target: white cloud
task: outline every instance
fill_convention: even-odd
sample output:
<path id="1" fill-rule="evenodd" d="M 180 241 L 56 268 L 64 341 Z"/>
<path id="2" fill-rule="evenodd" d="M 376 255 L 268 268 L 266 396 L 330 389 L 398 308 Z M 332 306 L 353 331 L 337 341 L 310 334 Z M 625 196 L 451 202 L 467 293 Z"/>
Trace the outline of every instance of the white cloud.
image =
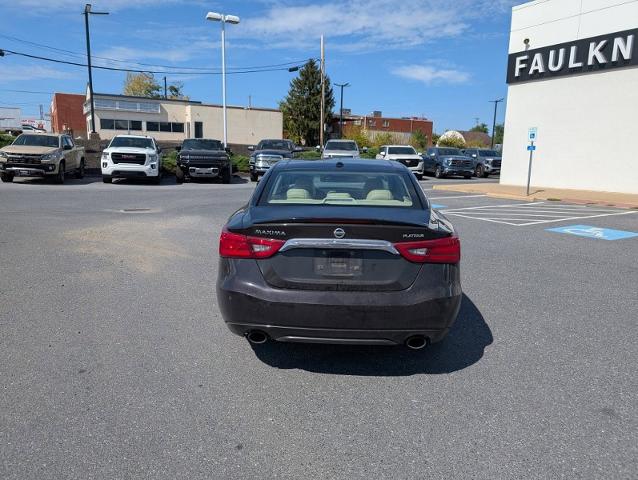
<path id="1" fill-rule="evenodd" d="M 323 33 L 328 40 L 337 39 L 331 48 L 349 51 L 364 51 L 413 47 L 435 39 L 456 37 L 469 30 L 469 25 L 477 19 L 503 12 L 517 0 L 403 0 L 360 0 L 334 1 L 303 5 L 275 3 L 257 15 L 243 19 L 241 26 L 233 31 L 232 36 L 254 39 L 270 45 L 287 42 L 288 48 L 300 46 L 305 47 L 309 40 L 315 41 Z"/>
<path id="2" fill-rule="evenodd" d="M 461 84 L 470 81 L 470 75 L 466 72 L 455 69 L 439 68 L 429 65 L 421 65 L 415 64 L 413 65 L 407 65 L 399 67 L 393 70 L 394 74 L 404 78 L 421 82 L 426 84 L 441 83 Z"/>
<path id="3" fill-rule="evenodd" d="M 39 79 L 64 79 L 73 77 L 71 73 L 44 66 L 9 65 L 3 65 L 1 74 L 0 75 L 0 83 L 6 83 L 16 81 L 21 81 Z"/>

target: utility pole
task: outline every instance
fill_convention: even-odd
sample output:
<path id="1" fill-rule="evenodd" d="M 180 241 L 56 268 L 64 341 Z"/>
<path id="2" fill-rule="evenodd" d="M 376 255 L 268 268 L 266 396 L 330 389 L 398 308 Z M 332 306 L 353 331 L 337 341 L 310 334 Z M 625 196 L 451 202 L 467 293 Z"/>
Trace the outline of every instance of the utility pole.
<path id="1" fill-rule="evenodd" d="M 44 120 L 44 115 L 43 106 L 41 103 L 39 106 L 40 118 L 40 120 Z"/>
<path id="2" fill-rule="evenodd" d="M 324 41 L 324 37 L 322 34 L 320 38 L 321 62 L 320 66 L 321 76 L 321 89 L 320 112 L 320 147 L 323 148 L 324 144 L 324 113 L 325 105 L 324 107 L 325 99 L 325 62 Z"/>
<path id="3" fill-rule="evenodd" d="M 479 119 L 479 117 L 475 117 L 475 125 L 478 126 L 479 124 L 480 117 Z"/>
<path id="4" fill-rule="evenodd" d="M 494 109 L 493 124 L 491 140 L 491 147 L 493 150 L 494 146 L 495 128 L 496 123 L 497 109 L 498 103 L 503 101 L 504 99 L 502 98 L 500 99 L 491 101 L 489 102 L 494 103 Z"/>
<path id="5" fill-rule="evenodd" d="M 340 87 L 340 124 L 339 122 L 340 127 L 339 131 L 340 137 L 341 139 L 343 136 L 343 91 L 344 87 L 347 87 L 351 85 L 349 83 L 339 84 L 335 83 L 335 87 L 336 86 Z"/>
<path id="6" fill-rule="evenodd" d="M 163 77 L 164 83 L 164 98 L 167 99 L 167 77 L 165 76 Z"/>
<path id="7" fill-rule="evenodd" d="M 96 133 L 95 127 L 94 100 L 92 76 L 90 41 L 89 19 L 89 15 L 108 15 L 108 12 L 93 12 L 91 9 L 91 4 L 86 4 L 83 14 L 85 18 L 86 50 L 87 48 L 87 60 L 89 84 L 90 105 L 91 121 L 91 135 Z"/>
<path id="8" fill-rule="evenodd" d="M 248 98 L 248 109 L 251 109 L 252 107 L 252 95 L 249 95 Z"/>

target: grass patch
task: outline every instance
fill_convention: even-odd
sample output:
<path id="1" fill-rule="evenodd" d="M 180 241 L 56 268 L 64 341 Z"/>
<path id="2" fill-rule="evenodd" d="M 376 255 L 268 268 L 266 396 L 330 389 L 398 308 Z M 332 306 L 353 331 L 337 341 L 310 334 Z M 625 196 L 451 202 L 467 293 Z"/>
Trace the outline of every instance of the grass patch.
<path id="1" fill-rule="evenodd" d="M 305 150 L 307 151 L 300 152 L 296 154 L 295 153 L 295 158 L 313 160 L 322 158 L 321 157 L 321 153 L 315 150 Z"/>

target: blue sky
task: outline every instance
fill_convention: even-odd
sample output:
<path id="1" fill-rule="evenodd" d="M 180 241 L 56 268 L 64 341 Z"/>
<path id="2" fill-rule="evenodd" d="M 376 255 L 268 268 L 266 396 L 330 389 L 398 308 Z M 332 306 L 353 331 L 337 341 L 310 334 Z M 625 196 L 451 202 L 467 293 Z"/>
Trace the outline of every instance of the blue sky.
<path id="1" fill-rule="evenodd" d="M 116 60 L 93 60 L 97 64 L 146 68 L 133 63 L 219 69 L 221 61 L 219 24 L 204 21 L 205 13 L 212 10 L 240 16 L 241 24 L 227 26 L 227 66 L 234 67 L 280 64 L 319 56 L 319 36 L 324 33 L 326 41 L 326 68 L 332 82 L 352 84 L 344 93 L 344 107 L 362 115 L 379 109 L 387 116 L 423 115 L 434 120 L 435 131 L 441 133 L 447 129 L 468 129 L 479 119 L 491 126 L 493 105 L 487 101 L 506 96 L 505 78 L 511 6 L 522 2 L 514 0 L 417 0 L 235 1 L 110 0 L 93 2 L 93 10 L 107 10 L 111 15 L 91 17 L 92 55 Z M 83 63 L 85 48 L 83 15 L 84 2 L 72 0 L 0 0 L 0 48 Z M 0 106 L 20 106 L 25 116 L 35 115 L 42 103 L 47 111 L 52 96 L 48 93 L 22 93 L 11 90 L 83 92 L 87 81 L 86 69 L 50 63 L 9 55 L 0 59 Z M 246 105 L 251 94 L 253 106 L 274 107 L 285 95 L 294 72 L 276 71 L 228 76 L 228 104 Z M 214 103 L 221 103 L 221 80 L 219 76 L 168 75 L 168 80 L 182 80 L 190 99 Z M 94 89 L 98 92 L 121 93 L 125 73 L 94 70 Z M 15 38 L 51 47 L 47 48 L 19 41 Z M 498 121 L 503 120 L 504 110 L 501 106 Z M 338 92 L 335 88 L 335 99 L 338 105 Z"/>

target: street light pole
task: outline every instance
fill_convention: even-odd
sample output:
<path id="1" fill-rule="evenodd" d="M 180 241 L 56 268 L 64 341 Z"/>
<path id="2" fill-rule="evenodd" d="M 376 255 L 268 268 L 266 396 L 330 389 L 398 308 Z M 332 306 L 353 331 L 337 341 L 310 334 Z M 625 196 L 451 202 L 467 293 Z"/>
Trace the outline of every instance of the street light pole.
<path id="1" fill-rule="evenodd" d="M 496 121 L 497 109 L 498 103 L 503 101 L 505 99 L 501 98 L 501 99 L 489 101 L 494 104 L 494 109 L 493 124 L 491 140 L 491 147 L 493 150 L 494 146 L 495 129 Z"/>
<path id="2" fill-rule="evenodd" d="M 86 41 L 87 57 L 89 88 L 90 101 L 91 123 L 91 134 L 96 133 L 95 127 L 94 102 L 93 93 L 92 70 L 91 58 L 90 41 L 89 19 L 89 15 L 108 15 L 108 12 L 93 12 L 91 9 L 91 4 L 86 4 L 83 14 L 85 18 L 85 27 Z"/>
<path id="3" fill-rule="evenodd" d="M 324 41 L 324 37 L 325 36 L 321 35 L 320 40 L 320 62 L 321 84 L 320 114 L 320 148 L 323 148 L 324 144 L 324 137 L 325 99 L 325 62 Z"/>
<path id="4" fill-rule="evenodd" d="M 340 138 L 343 138 L 343 91 L 344 87 L 349 87 L 350 85 L 349 83 L 339 84 L 335 83 L 335 87 L 336 86 L 340 87 L 340 129 L 339 134 L 340 132 Z"/>
<path id="5" fill-rule="evenodd" d="M 206 16 L 206 20 L 217 21 L 221 22 L 221 39 L 222 61 L 222 96 L 223 118 L 223 140 L 224 148 L 227 148 L 228 144 L 227 139 L 227 118 L 226 95 L 226 82 L 225 47 L 225 23 L 238 24 L 240 21 L 239 17 L 232 15 L 226 15 L 214 12 L 209 12 Z"/>

